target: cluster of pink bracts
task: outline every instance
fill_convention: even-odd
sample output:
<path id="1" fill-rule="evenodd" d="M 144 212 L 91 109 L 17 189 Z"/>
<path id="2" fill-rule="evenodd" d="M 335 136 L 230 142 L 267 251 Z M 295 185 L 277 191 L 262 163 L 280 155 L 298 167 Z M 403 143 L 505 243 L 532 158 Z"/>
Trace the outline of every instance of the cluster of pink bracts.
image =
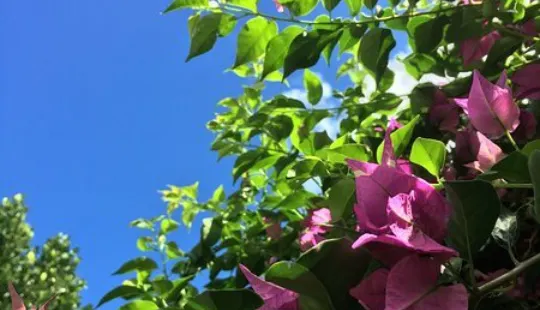
<path id="1" fill-rule="evenodd" d="M 8 284 L 8 289 L 11 297 L 12 303 L 12 309 L 15 310 L 26 310 L 23 299 L 21 298 L 11 283 Z M 46 310 L 48 309 L 48 305 L 54 298 L 54 296 L 48 300 L 41 306 L 39 308 L 33 307 L 32 306 L 31 310 Z"/>

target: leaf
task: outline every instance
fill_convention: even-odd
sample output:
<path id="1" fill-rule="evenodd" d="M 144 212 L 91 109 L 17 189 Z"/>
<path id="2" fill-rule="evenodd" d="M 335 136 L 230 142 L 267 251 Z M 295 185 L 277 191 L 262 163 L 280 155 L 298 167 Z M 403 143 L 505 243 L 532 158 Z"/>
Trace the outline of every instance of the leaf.
<path id="1" fill-rule="evenodd" d="M 361 161 L 369 161 L 370 157 L 366 149 L 366 146 L 361 144 L 345 144 L 337 147 L 325 148 L 320 150 L 316 152 L 316 156 L 318 156 L 322 159 L 334 163 L 344 163 L 346 159 L 353 159 Z"/>
<path id="2" fill-rule="evenodd" d="M 445 162 L 446 152 L 444 143 L 438 140 L 419 137 L 414 142 L 412 148 L 410 157 L 410 161 L 419 165 L 425 168 L 428 172 L 438 178 L 439 178 L 439 173 Z"/>
<path id="3" fill-rule="evenodd" d="M 220 310 L 224 309 L 231 310 L 252 310 L 257 309 L 264 304 L 263 303 L 259 296 L 256 295 L 253 291 L 243 289 L 239 290 L 208 290 L 192 299 L 184 307 L 185 310 Z"/>
<path id="4" fill-rule="evenodd" d="M 522 39 L 511 36 L 504 36 L 495 42 L 495 43 L 489 51 L 489 52 L 482 70 L 483 75 L 488 76 L 492 76 L 499 73 L 501 71 L 500 66 L 503 66 L 506 59 L 516 51 L 522 44 Z"/>
<path id="5" fill-rule="evenodd" d="M 277 35 L 278 29 L 276 22 L 259 16 L 249 20 L 240 31 L 238 38 L 236 56 L 234 68 L 249 62 L 257 60 L 259 56 L 263 54 L 268 43 L 273 37 Z"/>
<path id="6" fill-rule="evenodd" d="M 497 193 L 490 183 L 479 180 L 474 180 L 470 181 L 454 181 L 445 183 L 445 189 L 449 200 L 453 207 L 454 213 L 450 219 L 448 228 L 449 232 L 448 238 L 450 243 L 459 251 L 461 257 L 472 259 L 489 238 L 494 227 L 500 212 L 501 206 Z"/>
<path id="7" fill-rule="evenodd" d="M 359 249 L 353 250 L 351 241 L 344 239 L 330 239 L 321 242 L 299 257 L 298 263 L 309 269 L 326 288 L 330 296 L 335 309 L 344 309 L 351 310 L 362 309 L 357 300 L 349 294 L 349 290 L 360 282 L 365 275 L 372 261 L 371 257 L 368 252 L 363 249 Z"/>
<path id="8" fill-rule="evenodd" d="M 376 84 L 378 86 L 387 67 L 390 53 L 392 49 L 396 46 L 396 42 L 393 37 L 392 33 L 389 29 L 375 28 L 367 32 L 363 37 L 360 45 L 358 57 L 369 73 L 375 78 Z"/>
<path id="9" fill-rule="evenodd" d="M 121 285 L 111 290 L 103 296 L 96 307 L 99 307 L 104 304 L 114 299 L 119 298 L 127 298 L 141 294 L 144 294 L 144 291 L 137 287 L 133 286 Z"/>
<path id="10" fill-rule="evenodd" d="M 304 29 L 298 26 L 293 25 L 286 28 L 278 35 L 271 39 L 268 44 L 266 48 L 263 70 L 261 77 L 262 80 L 268 75 L 273 72 L 282 68 L 284 63 L 285 58 L 289 49 L 290 44 L 292 43 L 293 39 L 302 33 Z"/>
<path id="11" fill-rule="evenodd" d="M 234 15 L 224 14 L 223 14 L 221 19 L 220 22 L 218 30 L 218 34 L 220 37 L 224 37 L 230 34 L 234 29 L 237 23 L 237 19 Z"/>
<path id="12" fill-rule="evenodd" d="M 320 15 L 314 20 L 315 24 L 312 29 L 320 29 L 324 30 L 335 31 L 341 29 L 341 25 L 330 24 L 332 20 L 329 15 Z M 323 49 L 322 54 L 327 64 L 329 65 L 331 60 L 331 56 L 340 38 L 332 41 Z M 341 37 L 341 32 L 340 35 Z"/>
<path id="13" fill-rule="evenodd" d="M 435 59 L 429 55 L 423 54 L 413 53 L 407 57 L 402 61 L 408 74 L 418 80 L 425 74 L 433 71 L 437 64 Z"/>
<path id="14" fill-rule="evenodd" d="M 497 220 L 494 228 L 492 232 L 492 236 L 494 239 L 500 246 L 509 250 L 513 250 L 513 248 L 517 240 L 518 236 L 518 220 L 516 214 L 507 209 L 502 206 L 500 215 Z"/>
<path id="15" fill-rule="evenodd" d="M 256 13 L 257 11 L 257 0 L 226 0 L 226 2 L 236 6 L 244 8 L 249 10 L 252 12 Z"/>
<path id="16" fill-rule="evenodd" d="M 540 222 L 540 150 L 534 150 L 529 157 L 529 171 L 534 190 L 535 200 L 534 208 L 534 212 L 533 212 L 535 216 L 537 221 Z"/>
<path id="17" fill-rule="evenodd" d="M 289 262 L 277 262 L 270 267 L 265 274 L 265 280 L 276 284 L 282 287 L 296 292 L 300 294 L 299 303 L 301 309 L 325 310 L 334 309 L 331 303 L 330 298 L 325 288 L 315 276 L 305 267 L 297 263 Z"/>
<path id="18" fill-rule="evenodd" d="M 344 30 L 342 35 L 339 41 L 339 55 L 341 55 L 345 52 L 351 49 L 359 42 L 361 38 L 367 30 L 367 26 L 364 24 L 360 25 L 352 24 L 347 26 Z"/>
<path id="19" fill-rule="evenodd" d="M 218 218 L 207 218 L 203 219 L 203 222 L 201 228 L 201 238 L 202 242 L 207 246 L 212 246 L 216 244 L 220 239 L 223 228 L 222 218 L 216 217 Z"/>
<path id="20" fill-rule="evenodd" d="M 345 216 L 351 213 L 353 205 L 355 201 L 355 184 L 354 180 L 348 178 L 341 180 L 330 188 L 328 196 L 328 202 L 331 213 L 331 217 L 333 222 L 338 222 L 345 214 Z"/>
<path id="21" fill-rule="evenodd" d="M 439 46 L 443 38 L 444 28 L 447 22 L 446 17 L 433 17 L 424 15 L 411 18 L 407 24 L 407 28 L 409 35 L 409 42 L 414 52 L 421 53 L 429 53 Z"/>
<path id="22" fill-rule="evenodd" d="M 519 151 L 515 151 L 510 154 L 494 165 L 490 170 L 490 172 L 496 172 L 496 178 L 502 178 L 506 180 L 511 182 L 524 183 L 529 183 L 531 180 L 529 176 L 528 169 L 528 159 L 526 155 Z"/>
<path id="23" fill-rule="evenodd" d="M 195 19 L 193 27 L 191 32 L 191 41 L 190 50 L 186 62 L 195 57 L 204 54 L 212 49 L 217 39 L 218 33 L 219 28 L 221 23 L 222 14 L 218 13 L 211 13 L 200 18 Z"/>
<path id="24" fill-rule="evenodd" d="M 319 0 L 280 0 L 280 4 L 281 3 L 290 10 L 291 14 L 295 16 L 303 16 L 307 15 L 313 11 L 317 5 L 318 1 Z"/>
<path id="25" fill-rule="evenodd" d="M 321 100 L 323 93 L 323 89 L 322 84 L 318 76 L 308 69 L 304 69 L 304 88 L 306 89 L 308 101 L 313 105 L 316 105 Z"/>
<path id="26" fill-rule="evenodd" d="M 196 275 L 191 275 L 185 277 L 179 278 L 173 281 L 173 288 L 167 293 L 166 300 L 171 303 L 176 302 L 182 298 L 182 291 L 189 283 L 195 276 Z"/>
<path id="27" fill-rule="evenodd" d="M 286 78 L 296 70 L 308 68 L 313 66 L 317 63 L 324 48 L 329 45 L 338 41 L 342 33 L 341 29 L 336 31 L 319 29 L 315 29 L 304 35 L 299 35 L 295 37 L 291 44 L 284 62 L 284 78 Z"/>
<path id="28" fill-rule="evenodd" d="M 152 248 L 151 244 L 152 242 L 152 238 L 150 237 L 141 237 L 137 239 L 137 248 L 141 251 L 150 251 Z"/>
<path id="29" fill-rule="evenodd" d="M 112 274 L 115 275 L 124 274 L 129 272 L 136 271 L 151 271 L 157 268 L 158 267 L 156 263 L 153 259 L 145 257 L 139 257 L 134 259 L 133 259 L 125 263 L 116 271 Z"/>
<path id="30" fill-rule="evenodd" d="M 223 185 L 220 185 L 214 192 L 211 199 L 212 202 L 218 204 L 226 200 L 226 196 Z"/>
<path id="31" fill-rule="evenodd" d="M 396 158 L 398 158 L 405 150 L 409 143 L 411 139 L 416 125 L 420 120 L 420 116 L 418 115 L 409 122 L 409 123 L 402 127 L 394 131 L 390 136 Z M 377 162 L 381 163 L 383 150 L 384 146 L 383 147 L 384 142 L 379 145 L 377 149 Z"/>
<path id="32" fill-rule="evenodd" d="M 163 12 L 163 13 L 167 13 L 175 10 L 187 8 L 192 9 L 203 9 L 209 7 L 209 0 L 174 0 Z"/>
<path id="33" fill-rule="evenodd" d="M 345 0 L 345 1 L 347 5 L 351 16 L 357 16 L 360 11 L 362 5 L 362 1 L 360 0 Z"/>
<path id="34" fill-rule="evenodd" d="M 165 253 L 169 259 L 174 259 L 185 255 L 185 254 L 178 246 L 175 241 L 170 241 L 165 244 Z"/>
<path id="35" fill-rule="evenodd" d="M 364 0 L 364 4 L 368 9 L 372 10 L 377 4 L 378 0 Z"/>
<path id="36" fill-rule="evenodd" d="M 158 310 L 160 309 L 154 302 L 146 300 L 136 300 L 120 307 L 119 309 L 122 310 Z"/>
<path id="37" fill-rule="evenodd" d="M 539 140 L 535 140 L 528 143 L 522 148 L 521 152 L 527 156 L 529 156 L 535 150 L 540 150 L 540 138 Z"/>
<path id="38" fill-rule="evenodd" d="M 165 219 L 161 221 L 161 233 L 163 234 L 167 234 L 177 229 L 179 225 L 178 222 L 175 221 L 171 219 Z"/>
<path id="39" fill-rule="evenodd" d="M 341 0 L 323 0 L 323 5 L 326 10 L 330 12 L 338 5 Z"/>

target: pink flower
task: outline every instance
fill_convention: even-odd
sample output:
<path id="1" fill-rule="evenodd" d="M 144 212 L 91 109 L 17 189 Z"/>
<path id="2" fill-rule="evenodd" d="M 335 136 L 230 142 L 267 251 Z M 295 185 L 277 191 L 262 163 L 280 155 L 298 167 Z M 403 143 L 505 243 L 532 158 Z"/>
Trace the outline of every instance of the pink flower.
<path id="1" fill-rule="evenodd" d="M 444 239 L 446 232 L 446 225 L 450 215 L 450 208 L 445 199 L 426 181 L 391 167 L 369 163 L 350 160 L 348 162 L 356 177 L 356 187 L 357 203 L 354 208 L 358 223 L 364 234 L 353 244 L 353 248 L 364 246 L 368 248 L 376 258 L 389 265 L 393 264 L 404 256 L 414 252 L 418 252 L 449 257 L 457 255 L 455 251 L 437 243 Z"/>
<path id="2" fill-rule="evenodd" d="M 453 101 L 449 100 L 444 93 L 440 90 L 436 90 L 434 96 L 434 104 L 430 108 L 428 115 L 429 120 L 432 124 L 436 126 L 442 131 L 455 132 L 459 124 L 459 117 L 460 109 L 458 105 Z"/>
<path id="3" fill-rule="evenodd" d="M 401 259 L 391 270 L 380 269 L 375 271 L 366 278 L 356 287 L 350 290 L 350 294 L 365 308 L 369 310 L 430 310 L 441 309 L 464 310 L 468 309 L 468 296 L 466 288 L 461 284 L 446 286 L 438 286 L 437 283 L 440 272 L 441 263 L 435 260 L 417 255 L 411 255 Z"/>
<path id="4" fill-rule="evenodd" d="M 540 64 L 530 64 L 515 72 L 511 79 L 513 83 L 516 87 L 516 98 L 520 99 L 527 98 L 536 100 L 540 100 L 540 84 L 538 81 L 538 76 L 540 76 Z"/>
<path id="5" fill-rule="evenodd" d="M 302 251 L 305 251 L 323 241 L 324 239 L 321 235 L 329 231 L 330 227 L 325 226 L 331 222 L 331 211 L 327 208 L 322 208 L 314 211 L 310 210 L 303 224 L 306 229 L 302 233 L 300 237 L 300 246 Z"/>
<path id="6" fill-rule="evenodd" d="M 282 229 L 279 222 L 276 221 L 270 218 L 264 217 L 263 216 L 263 221 L 268 225 L 270 225 L 265 228 L 267 236 L 271 239 L 272 239 L 276 240 L 280 238 L 282 233 Z"/>
<path id="7" fill-rule="evenodd" d="M 280 0 L 273 0 L 274 3 L 276 7 L 276 9 L 279 13 L 283 13 L 284 11 L 284 6 L 278 1 Z"/>
<path id="8" fill-rule="evenodd" d="M 513 136 L 517 141 L 524 142 L 533 139 L 536 135 L 537 122 L 535 116 L 532 112 L 522 109 L 520 115 L 520 124 L 514 132 Z"/>
<path id="9" fill-rule="evenodd" d="M 11 282 L 9 282 L 8 285 L 8 289 L 11 297 L 12 303 L 12 310 L 26 310 L 26 308 L 24 304 L 24 302 L 15 289 Z M 37 309 L 42 310 L 47 310 L 49 303 L 53 300 L 55 296 L 53 296 L 48 300 L 41 306 Z M 37 308 L 33 307 L 30 309 L 34 310 Z"/>
<path id="10" fill-rule="evenodd" d="M 465 66 L 469 66 L 473 62 L 480 60 L 487 55 L 497 40 L 501 38 L 500 34 L 496 31 L 493 31 L 480 38 L 473 38 L 464 40 L 461 44 L 460 49 L 461 54 L 463 58 L 463 62 Z"/>
<path id="11" fill-rule="evenodd" d="M 470 128 L 464 131 L 459 131 L 456 135 L 456 160 L 468 167 L 480 172 L 484 172 L 490 169 L 494 165 L 505 157 L 505 155 L 500 147 L 494 143 L 481 133 Z"/>
<path id="12" fill-rule="evenodd" d="M 299 294 L 293 291 L 284 288 L 255 276 L 248 268 L 241 264 L 238 266 L 254 290 L 264 301 L 264 305 L 257 310 L 299 310 Z"/>
<path id="13" fill-rule="evenodd" d="M 467 99 L 455 99 L 456 103 L 463 108 L 468 115 L 471 123 L 476 129 L 490 138 L 498 138 L 504 135 L 507 130 L 511 132 L 515 130 L 519 124 L 519 119 L 520 111 L 517 105 L 513 102 L 511 90 L 506 84 L 506 74 L 503 72 L 497 84 L 492 84 L 479 73 L 476 69 L 473 74 L 473 82 Z"/>

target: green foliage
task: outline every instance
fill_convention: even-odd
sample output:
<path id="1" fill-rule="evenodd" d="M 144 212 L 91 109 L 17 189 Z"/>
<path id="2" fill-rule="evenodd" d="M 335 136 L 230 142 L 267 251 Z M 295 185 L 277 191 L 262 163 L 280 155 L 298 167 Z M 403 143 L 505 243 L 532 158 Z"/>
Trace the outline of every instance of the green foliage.
<path id="1" fill-rule="evenodd" d="M 419 137 L 414 142 L 412 148 L 410 157 L 410 161 L 419 165 L 423 167 L 430 173 L 434 176 L 438 178 L 439 173 L 445 162 L 446 151 L 443 143 L 438 140 L 430 139 Z"/>

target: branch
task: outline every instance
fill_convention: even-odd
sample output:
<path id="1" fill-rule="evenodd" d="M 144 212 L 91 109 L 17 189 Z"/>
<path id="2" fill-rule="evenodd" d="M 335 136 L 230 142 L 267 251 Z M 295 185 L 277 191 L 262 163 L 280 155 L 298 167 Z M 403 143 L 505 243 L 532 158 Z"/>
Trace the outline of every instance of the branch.
<path id="1" fill-rule="evenodd" d="M 521 263 L 513 269 L 506 273 L 483 285 L 478 288 L 478 293 L 482 295 L 488 293 L 493 290 L 502 285 L 514 279 L 529 268 L 534 265 L 540 262 L 540 254 L 536 254 L 536 255 L 525 261 Z"/>

